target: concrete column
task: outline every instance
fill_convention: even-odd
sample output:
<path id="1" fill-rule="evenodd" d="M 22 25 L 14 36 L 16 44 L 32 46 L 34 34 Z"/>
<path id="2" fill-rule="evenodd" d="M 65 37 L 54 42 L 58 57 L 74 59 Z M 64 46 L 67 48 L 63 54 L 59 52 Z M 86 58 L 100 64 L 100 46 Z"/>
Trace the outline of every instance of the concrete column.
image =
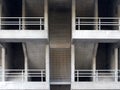
<path id="1" fill-rule="evenodd" d="M 75 28 L 76 16 L 76 0 L 72 0 L 72 20 L 71 18 L 72 22 L 72 35 L 73 37 L 73 32 L 75 32 L 76 28 Z"/>
<path id="2" fill-rule="evenodd" d="M 47 33 L 47 37 L 49 32 L 48 29 L 48 0 L 44 0 L 44 23 L 45 25 L 44 26 Z"/>
<path id="3" fill-rule="evenodd" d="M 95 0 L 95 19 L 96 25 L 95 26 L 95 30 L 98 30 L 99 19 L 98 10 L 98 0 Z"/>
<path id="4" fill-rule="evenodd" d="M 6 48 L 2 47 L 2 58 L 1 56 L 2 62 L 2 80 L 4 83 L 5 79 L 5 49 Z"/>
<path id="5" fill-rule="evenodd" d="M 46 81 L 49 85 L 50 81 L 50 68 L 49 63 L 50 65 L 49 60 L 49 45 L 46 45 L 46 57 L 45 58 L 46 62 L 45 66 L 46 64 Z"/>
<path id="6" fill-rule="evenodd" d="M 118 19 L 119 25 L 118 29 L 120 30 L 120 5 L 118 5 L 118 13 L 119 21 Z"/>
<path id="7" fill-rule="evenodd" d="M 74 80 L 75 76 L 74 74 L 75 70 L 75 48 L 73 44 L 71 47 L 71 82 L 75 82 L 75 78 Z"/>
<path id="8" fill-rule="evenodd" d="M 96 80 L 96 56 L 97 52 L 98 44 L 94 44 L 94 48 L 93 57 L 93 65 L 92 63 L 93 67 L 92 65 L 93 71 L 93 82 L 97 81 Z M 98 78 L 98 77 L 97 76 L 97 78 Z"/>
<path id="9" fill-rule="evenodd" d="M 2 13 L 2 0 L 0 0 L 0 31 L 2 27 L 1 24 L 1 23 L 2 19 L 1 21 Z"/>
<path id="10" fill-rule="evenodd" d="M 26 48 L 25 44 L 22 44 L 23 48 L 24 56 L 24 65 L 25 69 L 24 67 L 25 73 L 24 71 L 25 75 L 25 80 L 27 83 L 28 79 L 28 57 Z"/>
<path id="11" fill-rule="evenodd" d="M 21 18 L 22 22 L 22 30 L 25 30 L 25 0 L 22 0 L 22 20 Z"/>
<path id="12" fill-rule="evenodd" d="M 115 57 L 115 82 L 118 82 L 118 48 L 116 48 L 114 49 Z"/>

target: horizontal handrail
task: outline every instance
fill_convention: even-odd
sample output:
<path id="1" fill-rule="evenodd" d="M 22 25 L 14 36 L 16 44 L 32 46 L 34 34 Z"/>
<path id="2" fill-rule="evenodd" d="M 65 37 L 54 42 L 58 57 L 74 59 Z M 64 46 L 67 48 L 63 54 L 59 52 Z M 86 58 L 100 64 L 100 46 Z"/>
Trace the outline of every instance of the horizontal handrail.
<path id="1" fill-rule="evenodd" d="M 103 19 L 120 19 L 120 17 L 76 17 L 76 18 L 89 19 L 100 19 L 98 18 Z"/>
<path id="2" fill-rule="evenodd" d="M 4 70 L 0 70 L 1 74 L 0 72 L 0 77 L 3 78 L 7 78 L 6 79 L 6 81 L 9 81 L 10 78 L 17 78 L 15 79 L 20 78 L 21 78 L 21 81 L 24 81 L 26 77 L 27 76 L 27 78 L 38 78 L 39 82 L 45 82 L 46 81 L 45 77 L 46 79 L 46 70 L 44 69 L 27 69 L 27 71 L 24 70 L 26 69 L 6 69 L 3 71 Z M 3 73 L 1 72 L 4 72 L 4 75 L 2 75 Z M 27 75 L 26 74 L 25 72 L 27 72 Z M 7 79 L 8 77 L 9 79 L 7 80 Z M 4 76 L 5 77 L 3 77 L 3 76 Z"/>
<path id="3" fill-rule="evenodd" d="M 45 30 L 45 22 L 44 17 L 0 17 L 0 30 L 14 30 L 12 29 L 21 30 L 25 30 L 23 29 L 30 30 Z"/>
<path id="4" fill-rule="evenodd" d="M 116 70 L 112 69 L 108 70 L 109 69 L 99 70 L 93 70 L 89 69 L 91 70 L 83 69 L 76 69 L 74 72 L 74 74 L 75 82 L 79 82 L 81 78 L 95 78 L 97 80 L 100 78 L 112 78 L 115 80 L 113 81 L 118 80 L 119 77 L 120 79 L 120 70 Z M 116 78 L 117 78 L 117 79 L 116 80 Z"/>
<path id="5" fill-rule="evenodd" d="M 41 18 L 45 18 L 43 17 L 0 17 L 1 18 L 8 19 L 12 19 L 25 18 L 32 18 L 30 19 L 39 18 L 37 19 Z"/>
<path id="6" fill-rule="evenodd" d="M 76 17 L 75 22 L 75 30 L 97 30 L 95 29 L 100 30 L 119 30 L 120 28 L 120 18 L 118 17 Z"/>

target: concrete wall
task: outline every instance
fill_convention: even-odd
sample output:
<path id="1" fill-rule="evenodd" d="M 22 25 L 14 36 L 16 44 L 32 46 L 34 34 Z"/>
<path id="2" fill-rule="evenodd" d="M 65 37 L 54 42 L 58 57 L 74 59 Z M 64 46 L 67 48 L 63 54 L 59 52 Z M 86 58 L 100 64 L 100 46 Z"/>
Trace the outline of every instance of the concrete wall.
<path id="1" fill-rule="evenodd" d="M 53 48 L 70 48 L 71 40 L 71 0 L 66 0 L 62 1 L 56 0 L 49 0 L 49 29 L 50 43 L 50 47 Z"/>
<path id="2" fill-rule="evenodd" d="M 43 43 L 37 42 L 26 42 L 27 49 L 28 59 L 28 68 L 31 69 L 45 69 L 45 64 L 46 58 L 45 60 L 46 51 L 45 53 L 46 47 L 47 46 Z"/>
<path id="3" fill-rule="evenodd" d="M 49 32 L 50 48 L 50 77 L 52 82 L 70 82 L 71 72 L 71 61 L 70 56 L 71 58 L 70 54 L 71 46 L 71 8 L 72 6 L 71 1 L 73 0 L 48 0 L 49 2 Z"/>
<path id="4" fill-rule="evenodd" d="M 111 44 L 109 48 L 109 51 L 108 58 L 110 61 L 110 69 L 115 69 L 116 65 L 115 64 L 115 49 L 113 44 Z"/>
<path id="5" fill-rule="evenodd" d="M 44 0 L 25 0 L 25 16 L 28 17 L 38 17 L 42 16 L 43 18 L 44 14 Z"/>
<path id="6" fill-rule="evenodd" d="M 75 69 L 92 69 L 92 67 L 93 61 L 92 63 L 93 57 L 94 43 L 76 43 L 75 46 Z"/>
<path id="7" fill-rule="evenodd" d="M 94 17 L 95 9 L 95 0 L 76 0 L 76 16 L 87 17 Z"/>
<path id="8" fill-rule="evenodd" d="M 69 54 L 70 50 L 69 48 L 59 48 L 61 49 L 57 48 L 59 49 L 53 48 L 50 50 L 50 78 L 51 82 L 55 82 L 53 81 L 60 82 L 65 82 L 70 81 L 71 75 L 71 67 L 70 64 L 71 66 L 70 57 L 70 52 Z"/>

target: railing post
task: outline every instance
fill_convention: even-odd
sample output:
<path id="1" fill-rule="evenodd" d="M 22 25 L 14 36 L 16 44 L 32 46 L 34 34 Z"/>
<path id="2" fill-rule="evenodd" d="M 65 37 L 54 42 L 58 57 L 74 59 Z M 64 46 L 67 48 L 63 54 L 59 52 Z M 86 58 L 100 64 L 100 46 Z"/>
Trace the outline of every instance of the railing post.
<path id="1" fill-rule="evenodd" d="M 98 30 L 101 30 L 101 19 L 99 17 L 99 26 Z"/>
<path id="2" fill-rule="evenodd" d="M 120 17 L 118 21 L 119 21 L 119 31 L 120 29 Z"/>
<path id="3" fill-rule="evenodd" d="M 98 82 L 99 75 L 98 74 L 98 70 L 96 70 L 95 74 L 96 72 L 95 77 L 96 78 L 95 81 Z"/>
<path id="4" fill-rule="evenodd" d="M 2 18 L 0 16 L 0 31 L 2 28 Z"/>
<path id="5" fill-rule="evenodd" d="M 78 21 L 78 30 L 81 30 L 81 18 L 79 16 Z M 76 24 L 76 22 L 74 23 Z M 75 25 L 75 26 L 76 26 L 77 25 Z"/>
<path id="6" fill-rule="evenodd" d="M 22 83 L 24 80 L 24 73 L 22 69 Z"/>
<path id="7" fill-rule="evenodd" d="M 19 18 L 19 30 L 21 30 L 21 18 Z"/>
<path id="8" fill-rule="evenodd" d="M 40 22 L 40 30 L 42 30 L 41 25 L 42 23 L 41 18 L 39 18 Z"/>
<path id="9" fill-rule="evenodd" d="M 22 25 L 21 23 L 22 29 L 20 30 L 25 30 L 25 18 L 23 16 L 21 19 L 22 21 Z"/>

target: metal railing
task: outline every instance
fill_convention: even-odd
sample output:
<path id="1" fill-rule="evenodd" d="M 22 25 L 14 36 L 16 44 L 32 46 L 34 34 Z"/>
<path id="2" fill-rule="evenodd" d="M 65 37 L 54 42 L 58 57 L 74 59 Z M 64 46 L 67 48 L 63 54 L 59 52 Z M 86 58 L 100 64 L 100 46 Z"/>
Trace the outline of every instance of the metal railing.
<path id="1" fill-rule="evenodd" d="M 93 81 L 93 77 L 95 80 L 95 81 L 99 81 L 107 79 L 109 79 L 113 81 L 117 81 L 116 80 L 118 81 L 118 79 L 120 76 L 120 70 L 117 71 L 113 70 L 94 70 L 96 71 L 90 70 L 75 70 L 74 74 L 74 78 L 75 82 L 88 81 Z"/>
<path id="2" fill-rule="evenodd" d="M 28 82 L 36 81 L 41 82 L 45 82 L 46 80 L 46 74 L 45 69 L 29 69 L 26 71 L 24 69 L 5 69 L 5 71 L 0 70 L 2 71 L 0 71 L 1 73 L 0 72 L 1 82 L 3 77 L 5 81 L 25 81 L 26 76 L 28 78 Z M 1 72 L 4 72 L 4 75 L 2 75 L 3 73 Z M 27 72 L 27 74 L 25 73 L 26 72 Z"/>
<path id="3" fill-rule="evenodd" d="M 0 17 L 0 30 L 45 30 L 45 26 L 44 17 Z"/>
<path id="4" fill-rule="evenodd" d="M 120 28 L 120 18 L 106 17 L 100 17 L 96 18 L 92 17 L 76 17 L 75 24 L 75 30 L 119 30 Z"/>

